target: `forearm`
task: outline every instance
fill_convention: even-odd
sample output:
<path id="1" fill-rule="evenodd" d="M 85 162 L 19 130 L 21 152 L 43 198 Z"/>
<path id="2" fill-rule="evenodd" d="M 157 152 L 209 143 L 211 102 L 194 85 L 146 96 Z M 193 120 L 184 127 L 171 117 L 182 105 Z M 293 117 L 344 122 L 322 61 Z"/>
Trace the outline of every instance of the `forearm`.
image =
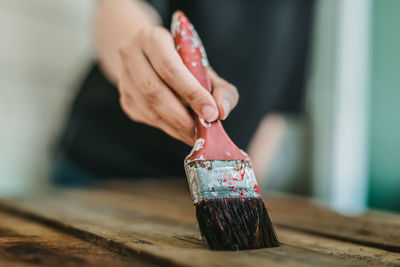
<path id="1" fill-rule="evenodd" d="M 129 41 L 141 28 L 154 25 L 160 24 L 160 20 L 155 10 L 146 3 L 139 0 L 104 0 L 99 4 L 96 16 L 95 29 L 95 41 L 97 56 L 103 70 L 107 76 L 112 82 L 116 82 L 118 75 L 121 73 L 123 66 L 118 50 L 122 44 Z"/>

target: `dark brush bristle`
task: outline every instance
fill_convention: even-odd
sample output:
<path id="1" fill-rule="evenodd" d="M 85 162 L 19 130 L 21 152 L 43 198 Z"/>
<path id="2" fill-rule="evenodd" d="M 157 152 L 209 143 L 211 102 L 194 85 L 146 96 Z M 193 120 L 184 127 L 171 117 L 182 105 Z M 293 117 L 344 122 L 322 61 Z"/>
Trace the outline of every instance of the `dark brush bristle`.
<path id="1" fill-rule="evenodd" d="M 276 247 L 280 245 L 276 235 L 265 206 L 261 198 L 222 198 L 216 199 L 205 200 L 196 205 L 196 214 L 200 229 L 203 236 L 207 241 L 210 248 L 214 250 L 238 250 L 264 248 L 271 247 Z"/>

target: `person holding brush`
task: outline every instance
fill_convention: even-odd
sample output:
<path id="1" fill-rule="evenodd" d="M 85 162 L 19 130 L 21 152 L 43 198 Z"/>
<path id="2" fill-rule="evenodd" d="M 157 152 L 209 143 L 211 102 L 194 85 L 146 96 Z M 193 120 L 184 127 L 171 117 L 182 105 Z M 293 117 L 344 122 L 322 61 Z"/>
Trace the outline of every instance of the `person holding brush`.
<path id="1" fill-rule="evenodd" d="M 174 0 L 145 1 L 133 0 L 104 0 L 98 3 L 95 26 L 95 40 L 97 52 L 97 61 L 84 81 L 74 102 L 60 142 L 52 176 L 54 181 L 60 184 L 89 183 L 100 179 L 116 177 L 184 177 L 183 160 L 194 143 L 195 129 L 191 112 L 195 112 L 206 121 L 222 120 L 226 130 L 238 147 L 248 147 L 258 177 L 264 177 L 266 163 L 281 133 L 279 129 L 280 117 L 268 115 L 279 113 L 301 113 L 303 104 L 307 59 L 312 19 L 313 1 L 274 0 L 264 1 L 222 1 L 200 0 L 196 1 Z M 184 65 L 175 49 L 171 33 L 162 25 L 169 25 L 171 14 L 178 9 L 183 10 L 191 19 L 203 41 L 211 64 L 209 71 L 213 90 L 211 94 L 202 87 Z"/>

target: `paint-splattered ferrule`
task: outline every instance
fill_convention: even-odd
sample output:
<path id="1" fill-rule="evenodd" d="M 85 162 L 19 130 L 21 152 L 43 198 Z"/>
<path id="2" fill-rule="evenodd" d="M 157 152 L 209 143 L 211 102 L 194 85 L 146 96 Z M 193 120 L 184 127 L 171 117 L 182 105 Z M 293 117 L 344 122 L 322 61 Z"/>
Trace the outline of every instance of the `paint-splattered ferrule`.
<path id="1" fill-rule="evenodd" d="M 222 198 L 257 198 L 261 197 L 253 170 L 253 169 L 249 160 L 193 160 L 185 159 L 185 169 L 192 197 L 193 203 L 196 204 L 203 200 Z"/>

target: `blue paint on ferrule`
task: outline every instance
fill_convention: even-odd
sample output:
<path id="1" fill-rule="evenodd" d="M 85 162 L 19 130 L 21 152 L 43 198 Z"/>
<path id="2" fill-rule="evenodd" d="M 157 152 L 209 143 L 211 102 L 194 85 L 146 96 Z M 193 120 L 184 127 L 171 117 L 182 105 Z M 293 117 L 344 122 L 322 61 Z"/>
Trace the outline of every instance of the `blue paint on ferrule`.
<path id="1" fill-rule="evenodd" d="M 249 160 L 231 160 L 227 161 L 219 160 L 193 160 L 185 159 L 185 170 L 190 189 L 193 202 L 195 204 L 203 200 L 222 198 L 257 198 L 261 197 L 259 193 L 257 182 L 255 177 L 253 169 Z"/>

